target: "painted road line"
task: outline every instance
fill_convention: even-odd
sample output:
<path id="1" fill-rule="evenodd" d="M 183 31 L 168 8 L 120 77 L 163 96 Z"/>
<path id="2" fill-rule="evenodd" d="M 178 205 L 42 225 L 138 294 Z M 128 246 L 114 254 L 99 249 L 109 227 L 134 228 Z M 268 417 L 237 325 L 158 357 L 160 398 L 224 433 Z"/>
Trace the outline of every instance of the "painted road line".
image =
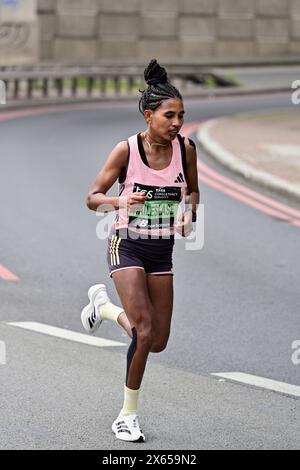
<path id="1" fill-rule="evenodd" d="M 262 194 L 259 193 L 247 187 L 237 183 L 232 179 L 225 177 L 209 167 L 209 166 L 199 160 L 197 161 L 198 175 L 199 180 L 219 191 L 243 203 L 272 217 L 288 222 L 296 227 L 300 227 L 300 211 L 290 207 Z M 198 123 L 194 122 L 188 124 L 183 127 L 183 131 L 187 137 L 198 130 L 208 121 L 203 121 Z"/>
<path id="2" fill-rule="evenodd" d="M 19 110 L 8 110 L 4 112 L 0 112 L 0 121 L 8 121 L 23 118 L 38 116 L 42 115 L 62 113 L 72 111 L 83 111 L 96 110 L 106 108 L 113 108 L 128 107 L 128 102 L 119 102 L 105 101 L 106 100 L 92 103 L 76 103 L 62 104 L 52 105 L 34 108 L 27 108 Z"/>
<path id="3" fill-rule="evenodd" d="M 300 397 L 300 386 L 293 385 L 286 383 L 265 378 L 244 373 L 236 372 L 232 372 L 228 373 L 212 373 L 211 375 L 241 383 L 250 385 L 254 386 L 268 390 L 273 391 L 292 396 Z"/>
<path id="4" fill-rule="evenodd" d="M 89 104 L 83 105 L 78 104 L 72 105 L 62 105 L 54 106 L 56 105 L 28 109 L 12 111 L 4 112 L 0 112 L 0 121 L 8 121 L 23 118 L 39 116 L 57 113 L 62 113 L 70 111 L 83 110 L 88 110 L 96 108 L 95 104 Z"/>
<path id="5" fill-rule="evenodd" d="M 209 176 L 232 188 L 257 200 L 286 213 L 300 220 L 300 211 L 292 208 L 273 199 L 269 197 L 263 195 L 247 187 L 237 183 L 234 181 L 218 173 L 202 162 L 198 160 L 198 169 L 200 173 L 204 173 Z"/>
<path id="6" fill-rule="evenodd" d="M 284 221 L 291 222 L 291 218 L 285 214 L 269 207 L 259 203 L 253 199 L 249 198 L 231 189 L 220 184 L 212 179 L 205 176 L 200 173 L 198 173 L 199 180 L 219 191 L 239 201 L 268 215 Z"/>
<path id="7" fill-rule="evenodd" d="M 18 281 L 19 279 L 19 278 L 2 265 L 0 265 L 0 279 L 2 279 L 8 281 Z"/>
<path id="8" fill-rule="evenodd" d="M 16 327 L 51 336 L 71 341 L 89 345 L 99 347 L 126 346 L 128 346 L 124 343 L 118 342 L 102 338 L 96 337 L 92 337 L 85 334 L 78 333 L 70 330 L 64 329 L 41 323 L 33 322 L 8 322 L 4 324 L 11 326 Z"/>

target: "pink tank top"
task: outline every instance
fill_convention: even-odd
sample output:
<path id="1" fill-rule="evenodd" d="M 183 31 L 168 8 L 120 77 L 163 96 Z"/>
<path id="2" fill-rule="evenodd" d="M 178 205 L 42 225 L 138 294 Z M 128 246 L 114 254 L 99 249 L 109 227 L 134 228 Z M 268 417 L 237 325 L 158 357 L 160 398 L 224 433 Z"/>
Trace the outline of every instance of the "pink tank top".
<path id="1" fill-rule="evenodd" d="M 127 196 L 134 192 L 139 192 L 144 191 L 147 195 L 147 199 L 140 210 L 132 210 L 128 213 L 126 208 L 120 208 L 117 212 L 115 223 L 115 229 L 119 230 L 124 228 L 128 228 L 132 231 L 155 236 L 163 236 L 174 235 L 174 222 L 176 222 L 178 209 L 181 201 L 186 193 L 187 187 L 184 173 L 181 146 L 177 136 L 172 142 L 172 158 L 170 163 L 166 168 L 159 170 L 152 169 L 148 166 L 140 133 L 132 136 L 128 139 L 129 151 L 129 160 L 125 179 L 119 185 L 119 196 Z"/>

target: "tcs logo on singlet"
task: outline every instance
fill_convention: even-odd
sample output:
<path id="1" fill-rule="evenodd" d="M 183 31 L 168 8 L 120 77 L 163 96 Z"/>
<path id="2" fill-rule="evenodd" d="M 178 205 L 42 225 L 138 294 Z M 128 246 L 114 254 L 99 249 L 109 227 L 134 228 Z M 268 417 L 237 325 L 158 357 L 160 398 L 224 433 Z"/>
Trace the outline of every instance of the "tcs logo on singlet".
<path id="1" fill-rule="evenodd" d="M 154 191 L 152 190 L 148 190 L 148 191 L 144 189 L 143 189 L 139 186 L 135 186 L 134 190 L 136 190 L 133 192 L 138 192 L 145 193 L 148 199 L 153 199 L 153 195 Z"/>

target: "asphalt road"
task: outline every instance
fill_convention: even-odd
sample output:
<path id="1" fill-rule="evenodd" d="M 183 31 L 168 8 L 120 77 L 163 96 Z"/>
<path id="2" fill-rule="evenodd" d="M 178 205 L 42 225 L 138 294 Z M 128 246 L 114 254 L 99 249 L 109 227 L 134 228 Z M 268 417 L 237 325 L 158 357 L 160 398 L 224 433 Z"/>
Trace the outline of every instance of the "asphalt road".
<path id="1" fill-rule="evenodd" d="M 173 388 L 188 386 L 188 391 L 199 398 L 199 413 L 206 409 L 201 401 L 201 385 L 213 394 L 210 408 L 224 413 L 224 427 L 231 421 L 233 440 L 226 436 L 225 428 L 218 428 L 219 438 L 214 433 L 216 429 L 207 414 L 205 423 L 210 432 L 208 439 L 187 433 L 185 440 L 179 434 L 163 442 L 151 441 L 149 448 L 248 447 L 295 447 L 299 444 L 299 428 L 293 417 L 300 413 L 298 400 L 230 383 L 225 383 L 220 397 L 217 388 L 219 382 L 210 377 L 211 373 L 238 371 L 300 386 L 300 367 L 292 363 L 292 343 L 300 338 L 299 316 L 300 298 L 299 286 L 300 270 L 299 228 L 265 215 L 201 183 L 201 199 L 205 206 L 205 244 L 201 251 L 187 251 L 183 241 L 177 241 L 175 252 L 175 303 L 172 333 L 167 351 L 151 356 L 145 379 L 154 395 L 155 389 L 153 381 L 165 377 L 164 385 L 159 383 L 160 393 L 167 394 L 167 384 L 174 378 Z M 0 281 L 0 322 L 34 321 L 81 332 L 80 311 L 85 304 L 87 288 L 94 283 L 106 282 L 112 300 L 118 301 L 112 282 L 109 278 L 105 260 L 106 242 L 96 237 L 97 216 L 85 207 L 85 198 L 90 185 L 114 145 L 119 141 L 144 128 L 143 118 L 139 115 L 136 104 L 124 104 L 120 106 L 105 104 L 93 109 L 75 110 L 18 119 L 0 123 L 1 161 L 0 183 L 1 213 L 0 228 L 1 250 L 0 262 L 19 277 L 19 282 Z M 33 412 L 34 420 L 20 408 L 3 407 L 3 424 L 9 431 L 0 447 L 93 448 L 112 448 L 113 441 L 89 441 L 77 430 L 74 436 L 65 429 L 78 429 L 80 417 L 73 419 L 74 410 L 85 410 L 85 400 L 103 389 L 109 394 L 114 412 L 118 412 L 116 401 L 121 395 L 115 396 L 113 388 L 117 382 L 122 388 L 122 371 L 125 367 L 126 347 L 107 349 L 101 353 L 88 346 L 80 346 L 2 325 L 0 329 L 0 340 L 6 341 L 8 364 L 0 367 L 6 386 L 1 390 L 8 404 L 10 396 L 21 396 Z M 291 106 L 289 94 L 212 100 L 186 100 L 187 121 L 197 121 L 238 112 Z M 51 387 L 51 377 L 58 379 L 57 401 L 63 396 L 60 414 L 66 411 L 67 419 L 56 422 L 50 411 L 47 419 L 54 428 L 40 426 L 36 415 L 44 408 L 37 403 Z M 116 325 L 104 323 L 97 336 L 128 343 L 124 334 Z M 198 157 L 221 173 L 241 182 L 241 178 L 231 175 L 199 150 Z M 256 410 L 251 433 L 240 434 L 260 397 L 263 403 Z M 268 411 L 273 402 L 278 412 L 271 437 L 265 431 L 275 416 Z M 84 420 L 84 433 L 97 431 L 95 416 L 92 424 Z M 187 413 L 179 412 L 182 427 L 187 428 Z M 266 412 L 266 426 L 259 429 L 260 415 Z M 172 409 L 171 403 L 166 409 L 164 425 L 168 430 L 167 411 Z M 56 401 L 49 396 L 46 405 L 50 409 Z M 106 409 L 103 419 L 111 417 L 112 410 Z M 73 409 L 70 391 L 76 390 Z M 224 405 L 229 395 L 233 401 L 230 406 Z M 244 418 L 232 422 L 236 413 Z M 89 358 L 100 362 L 92 367 Z M 100 383 L 94 378 L 99 368 Z M 18 428 L 18 412 L 23 424 Z M 239 394 L 239 407 L 235 408 L 236 398 Z M 36 373 L 38 382 L 31 386 Z M 157 431 L 153 422 L 153 437 Z M 110 362 L 113 372 L 106 366 Z M 248 412 L 243 415 L 244 405 Z"/>

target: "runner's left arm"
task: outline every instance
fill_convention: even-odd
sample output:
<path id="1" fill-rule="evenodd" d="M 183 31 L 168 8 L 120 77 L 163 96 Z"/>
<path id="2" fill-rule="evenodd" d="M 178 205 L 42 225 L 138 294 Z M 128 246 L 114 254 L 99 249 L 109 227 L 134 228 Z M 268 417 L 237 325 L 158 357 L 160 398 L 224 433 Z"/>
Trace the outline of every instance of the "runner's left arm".
<path id="1" fill-rule="evenodd" d="M 200 200 L 200 191 L 198 182 L 197 159 L 197 153 L 195 144 L 189 139 L 185 139 L 187 162 L 186 178 L 187 180 L 188 191 L 185 202 L 187 210 L 191 209 L 193 216 L 193 221 L 196 221 L 196 216 L 197 210 L 199 206 Z"/>

